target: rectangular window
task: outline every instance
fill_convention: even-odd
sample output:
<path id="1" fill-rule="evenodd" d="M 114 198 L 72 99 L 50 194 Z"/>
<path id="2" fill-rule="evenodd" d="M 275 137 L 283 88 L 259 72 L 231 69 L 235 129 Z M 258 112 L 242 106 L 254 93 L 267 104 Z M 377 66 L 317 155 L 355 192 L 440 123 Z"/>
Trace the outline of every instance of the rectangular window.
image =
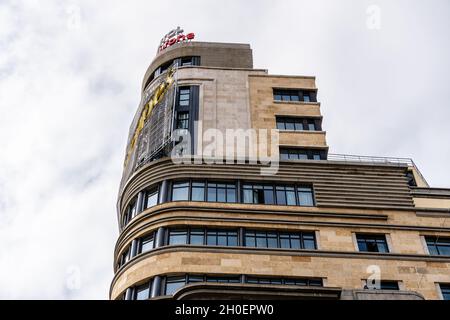
<path id="1" fill-rule="evenodd" d="M 123 253 L 121 256 L 119 263 L 119 267 L 123 266 L 125 264 L 130 260 L 131 256 L 131 249 L 129 246 Z"/>
<path id="2" fill-rule="evenodd" d="M 189 112 L 185 111 L 181 111 L 183 112 L 178 112 L 177 114 L 176 129 L 189 129 Z"/>
<path id="3" fill-rule="evenodd" d="M 182 87 L 179 89 L 178 96 L 178 105 L 181 107 L 189 107 L 190 103 L 190 88 L 188 87 Z"/>
<path id="4" fill-rule="evenodd" d="M 327 156 L 326 155 L 326 151 L 324 150 L 315 149 L 293 148 L 280 148 L 280 159 L 283 160 L 326 160 Z"/>
<path id="5" fill-rule="evenodd" d="M 295 190 L 294 186 L 278 186 L 280 185 L 276 186 L 276 201 L 278 205 L 296 205 L 296 199 Z"/>
<path id="6" fill-rule="evenodd" d="M 170 230 L 169 231 L 169 239 L 168 244 L 170 245 L 187 244 L 187 229 L 172 229 Z"/>
<path id="7" fill-rule="evenodd" d="M 206 282 L 221 283 L 240 283 L 240 277 L 238 276 L 213 276 L 207 275 L 206 278 Z"/>
<path id="8" fill-rule="evenodd" d="M 142 253 L 147 252 L 153 249 L 154 247 L 155 234 L 153 231 L 152 233 L 140 239 L 139 251 L 137 252 Z"/>
<path id="9" fill-rule="evenodd" d="M 314 90 L 296 89 L 273 89 L 273 97 L 275 101 L 292 101 L 296 102 L 300 101 L 307 102 L 317 102 L 316 99 L 316 91 Z"/>
<path id="10" fill-rule="evenodd" d="M 275 202 L 274 193 L 274 189 L 272 185 L 262 185 L 244 184 L 243 187 L 244 203 L 265 204 L 274 204 Z"/>
<path id="11" fill-rule="evenodd" d="M 302 130 L 309 131 L 321 131 L 321 118 L 310 118 L 288 117 L 284 117 L 276 116 L 276 125 L 277 129 L 281 130 L 304 131 Z"/>
<path id="12" fill-rule="evenodd" d="M 382 280 L 379 282 L 379 286 L 372 280 L 373 282 L 371 286 L 369 286 L 369 280 L 366 281 L 366 287 L 365 285 L 364 289 L 386 290 L 399 290 L 399 286 L 398 281 L 394 281 Z"/>
<path id="13" fill-rule="evenodd" d="M 190 234 L 189 243 L 193 245 L 204 245 L 205 233 L 204 229 L 196 228 L 190 230 Z"/>
<path id="14" fill-rule="evenodd" d="M 192 182 L 192 198 L 191 196 L 192 201 L 205 201 L 205 183 L 203 182 Z"/>
<path id="15" fill-rule="evenodd" d="M 432 255 L 437 255 L 450 256 L 450 238 L 446 238 L 433 236 L 428 236 L 426 237 L 425 237 L 429 252 Z"/>
<path id="16" fill-rule="evenodd" d="M 305 249 L 316 250 L 316 245 L 315 236 L 314 232 L 293 232 L 289 233 L 285 232 L 280 233 L 278 232 L 270 232 L 254 230 L 245 230 L 245 246 L 250 247 L 274 248 L 295 249 Z"/>
<path id="17" fill-rule="evenodd" d="M 246 283 L 259 284 L 283 285 L 287 285 L 308 286 L 323 286 L 323 282 L 322 279 L 295 278 L 285 278 L 287 279 L 280 278 L 258 277 L 246 277 Z"/>
<path id="18" fill-rule="evenodd" d="M 165 294 L 168 295 L 173 295 L 179 288 L 183 287 L 186 283 L 186 277 L 184 276 L 177 276 L 173 277 L 168 277 L 166 278 L 165 289 Z"/>
<path id="19" fill-rule="evenodd" d="M 291 205 L 310 206 L 314 206 L 314 204 L 312 188 L 307 186 L 299 187 L 284 185 L 277 185 L 275 186 L 269 185 L 249 184 L 247 183 L 243 185 L 243 203 L 264 204 Z"/>
<path id="20" fill-rule="evenodd" d="M 207 202 L 221 202 L 236 203 L 236 184 L 226 183 L 212 182 L 208 182 L 207 187 L 208 187 L 207 196 Z"/>
<path id="21" fill-rule="evenodd" d="M 358 245 L 359 251 L 362 252 L 374 252 L 385 253 L 389 252 L 385 235 L 363 234 L 357 234 L 356 237 Z"/>
<path id="22" fill-rule="evenodd" d="M 134 300 L 146 300 L 150 298 L 151 286 L 151 280 L 150 283 L 147 283 L 140 286 L 135 287 L 134 292 Z"/>
<path id="23" fill-rule="evenodd" d="M 237 246 L 238 244 L 238 240 L 237 242 L 238 237 L 237 232 L 236 230 L 226 230 L 222 229 L 222 230 L 207 229 L 206 231 L 207 235 L 207 245 L 228 246 Z"/>
<path id="24" fill-rule="evenodd" d="M 298 187 L 297 190 L 298 198 L 300 207 L 301 206 L 314 206 L 314 202 L 313 191 L 311 187 L 304 186 L 302 187 Z"/>
<path id="25" fill-rule="evenodd" d="M 145 209 L 152 207 L 158 204 L 158 200 L 159 192 L 158 194 L 158 189 L 157 187 L 150 190 L 147 190 L 145 193 Z"/>
<path id="26" fill-rule="evenodd" d="M 439 284 L 440 289 L 442 294 L 443 300 L 450 300 L 450 284 Z"/>
<path id="27" fill-rule="evenodd" d="M 189 182 L 174 182 L 172 188 L 172 201 L 189 200 Z"/>

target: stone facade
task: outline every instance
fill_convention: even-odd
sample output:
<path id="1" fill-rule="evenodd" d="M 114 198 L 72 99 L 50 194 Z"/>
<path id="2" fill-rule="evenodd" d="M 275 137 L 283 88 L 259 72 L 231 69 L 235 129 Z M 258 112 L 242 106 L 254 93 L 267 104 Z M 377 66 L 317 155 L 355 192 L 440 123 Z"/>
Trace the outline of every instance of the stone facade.
<path id="1" fill-rule="evenodd" d="M 298 278 L 319 278 L 323 280 L 323 287 L 287 292 L 293 288 L 279 288 L 279 292 L 294 297 L 320 297 L 321 295 L 343 299 L 442 299 L 438 284 L 450 282 L 450 256 L 430 255 L 425 239 L 426 236 L 450 237 L 450 190 L 429 188 L 414 165 L 394 163 L 358 163 L 342 161 L 316 160 L 281 161 L 278 173 L 274 176 L 261 176 L 259 164 L 193 164 L 175 165 L 167 157 L 145 165 L 135 172 L 121 187 L 117 206 L 120 231 L 114 254 L 115 275 L 111 285 L 110 299 L 131 298 L 133 287 L 160 277 L 185 274 L 233 275 Z M 272 130 L 276 128 L 276 116 L 321 117 L 321 102 L 274 102 L 273 90 L 282 88 L 317 90 L 314 77 L 269 75 L 266 70 L 254 69 L 250 45 L 205 43 L 192 42 L 174 45 L 158 55 L 147 70 L 143 83 L 143 88 L 156 68 L 171 59 L 192 55 L 201 57 L 201 66 L 181 67 L 177 72 L 177 86 L 199 86 L 199 119 L 203 130 L 216 129 L 224 135 L 227 129 L 263 129 Z M 315 234 L 316 250 L 300 250 L 238 246 L 174 245 L 162 244 L 145 253 L 135 253 L 126 263 L 120 264 L 121 257 L 129 250 L 135 250 L 139 238 L 153 232 L 158 237 L 171 227 L 193 227 L 251 229 L 285 232 L 309 231 Z M 308 184 L 313 186 L 315 205 L 310 207 L 236 203 L 170 201 L 167 194 L 173 181 L 189 179 L 242 182 Z M 325 131 L 283 131 L 278 133 L 280 146 L 311 148 L 328 150 Z M 389 253 L 359 252 L 355 234 L 385 234 Z M 370 266 L 378 266 L 382 280 L 398 281 L 399 291 L 364 290 L 364 281 L 371 276 Z M 148 189 L 158 185 L 160 203 L 147 209 L 142 209 L 142 199 Z M 122 224 L 123 217 L 137 198 L 136 214 L 126 225 Z M 412 170 L 419 187 L 412 187 L 408 182 L 407 175 Z M 201 155 L 204 145 L 197 140 L 195 155 Z M 243 283 L 238 289 L 243 296 L 249 288 Z M 188 286 L 174 296 L 179 297 L 186 295 L 190 287 Z M 226 149 L 223 145 L 218 155 L 226 155 Z M 224 285 L 216 289 L 223 293 L 228 286 Z M 274 292 L 278 287 L 261 287 Z M 203 288 L 207 293 L 208 287 L 205 283 Z"/>

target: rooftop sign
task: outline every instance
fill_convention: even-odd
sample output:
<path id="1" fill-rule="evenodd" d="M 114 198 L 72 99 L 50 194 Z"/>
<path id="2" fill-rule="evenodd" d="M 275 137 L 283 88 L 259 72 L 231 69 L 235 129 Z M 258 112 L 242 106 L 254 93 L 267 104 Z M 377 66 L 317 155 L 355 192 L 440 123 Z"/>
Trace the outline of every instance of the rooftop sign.
<path id="1" fill-rule="evenodd" d="M 163 37 L 158 48 L 158 53 L 167 48 L 177 43 L 187 41 L 193 40 L 196 34 L 192 33 L 184 34 L 184 30 L 182 29 L 178 26 L 177 28 L 172 30 Z"/>

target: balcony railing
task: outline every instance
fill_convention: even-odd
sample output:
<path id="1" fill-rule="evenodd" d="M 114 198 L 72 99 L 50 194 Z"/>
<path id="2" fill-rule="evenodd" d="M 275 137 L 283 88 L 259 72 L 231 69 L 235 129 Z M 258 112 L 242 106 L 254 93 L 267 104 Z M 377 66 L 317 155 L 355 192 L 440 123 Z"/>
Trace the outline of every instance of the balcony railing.
<path id="1" fill-rule="evenodd" d="M 328 154 L 327 160 L 330 161 L 355 162 L 365 163 L 380 164 L 396 165 L 401 166 L 407 165 L 409 167 L 414 168 L 424 182 L 428 185 L 426 180 L 414 162 L 411 158 L 382 157 L 372 156 L 349 155 L 347 154 Z"/>

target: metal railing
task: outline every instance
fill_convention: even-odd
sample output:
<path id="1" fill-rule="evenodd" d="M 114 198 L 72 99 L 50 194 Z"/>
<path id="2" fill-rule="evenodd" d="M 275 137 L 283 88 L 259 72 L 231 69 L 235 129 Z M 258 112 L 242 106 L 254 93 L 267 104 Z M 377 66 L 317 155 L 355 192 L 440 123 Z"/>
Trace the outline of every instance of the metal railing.
<path id="1" fill-rule="evenodd" d="M 329 161 L 355 162 L 365 163 L 380 164 L 395 165 L 402 166 L 406 165 L 414 169 L 424 182 L 428 185 L 426 180 L 412 159 L 410 158 L 385 157 L 371 156 L 349 155 L 347 154 L 328 154 L 327 159 Z"/>
<path id="2" fill-rule="evenodd" d="M 389 157 L 367 156 L 354 155 L 340 154 L 328 154 L 328 159 L 326 160 L 333 161 L 356 162 L 370 163 L 377 164 L 387 164 L 402 165 L 406 165 L 411 167 L 415 167 L 414 161 L 410 158 L 401 158 Z"/>

